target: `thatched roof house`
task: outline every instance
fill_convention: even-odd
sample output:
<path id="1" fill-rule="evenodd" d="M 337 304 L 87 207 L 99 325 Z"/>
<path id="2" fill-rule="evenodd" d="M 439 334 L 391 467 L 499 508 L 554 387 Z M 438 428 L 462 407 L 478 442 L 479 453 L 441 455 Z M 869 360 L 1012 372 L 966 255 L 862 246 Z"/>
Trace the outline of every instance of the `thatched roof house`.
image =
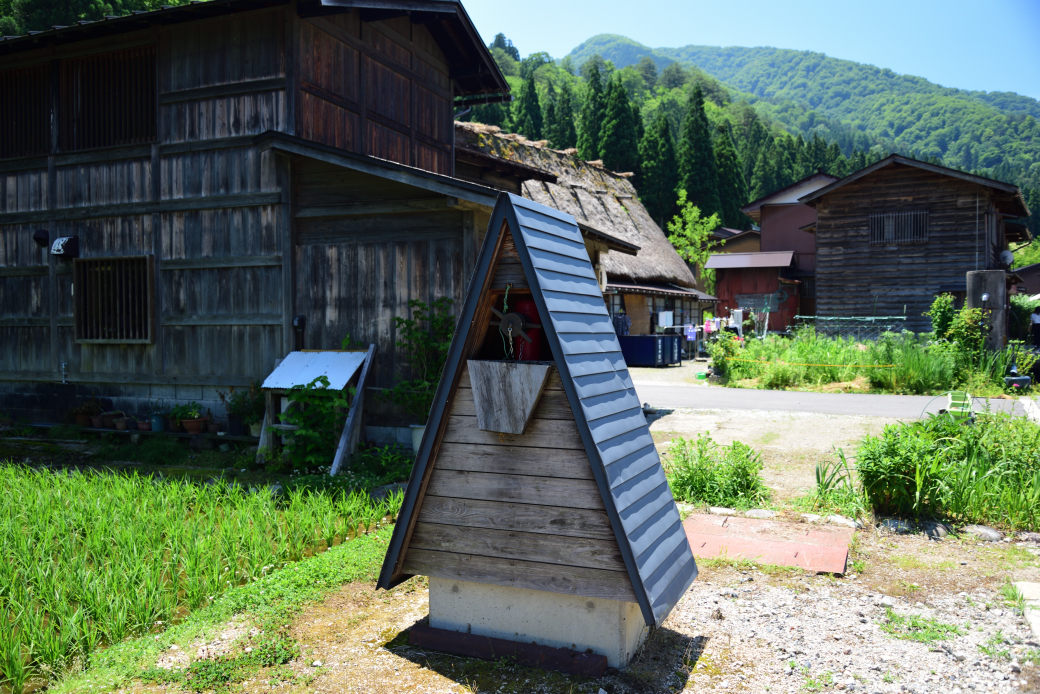
<path id="1" fill-rule="evenodd" d="M 674 324 L 699 322 L 701 309 L 712 305 L 715 299 L 699 291 L 693 274 L 639 201 L 629 174 L 610 171 L 597 162 L 589 162 L 576 158 L 574 150 L 553 150 L 543 141 L 530 141 L 518 135 L 504 133 L 497 127 L 474 123 L 456 123 L 456 177 L 504 188 L 508 187 L 505 178 L 514 177 L 514 191 L 528 198 L 572 215 L 587 236 L 599 234 L 628 242 L 639 247 L 635 256 L 605 249 L 592 262 L 605 277 L 601 281 L 612 314 L 625 310 L 632 319 L 632 334 L 650 333 L 660 311 L 672 311 Z M 541 171 L 544 175 L 534 176 L 532 171 Z"/>

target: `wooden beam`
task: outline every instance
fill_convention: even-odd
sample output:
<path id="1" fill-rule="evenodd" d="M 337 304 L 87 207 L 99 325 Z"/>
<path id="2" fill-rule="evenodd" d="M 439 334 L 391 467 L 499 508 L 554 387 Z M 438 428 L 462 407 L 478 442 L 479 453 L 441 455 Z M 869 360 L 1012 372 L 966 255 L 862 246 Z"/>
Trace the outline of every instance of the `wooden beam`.
<path id="1" fill-rule="evenodd" d="M 174 199 L 157 202 L 126 203 L 0 214 L 0 225 L 21 224 L 55 221 L 73 221 L 107 217 L 131 216 L 182 211 L 208 210 L 239 207 L 274 205 L 282 203 L 282 194 L 277 192 L 271 193 L 233 194 Z"/>
<path id="2" fill-rule="evenodd" d="M 279 267 L 282 263 L 282 255 L 255 256 L 235 256 L 177 259 L 165 259 L 162 266 L 162 270 L 185 270 L 223 268 L 254 267 Z"/>
<path id="3" fill-rule="evenodd" d="M 237 374 L 221 375 L 157 375 L 153 373 L 111 373 L 73 372 L 67 374 L 68 383 L 108 384 L 123 387 L 130 385 L 182 385 L 219 387 L 242 386 L 249 386 L 258 376 Z M 57 369 L 50 371 L 0 371 L 0 381 L 21 382 L 61 382 L 60 364 Z"/>
<path id="4" fill-rule="evenodd" d="M 160 94 L 159 100 L 161 104 L 168 104 L 194 100 L 210 99 L 272 91 L 283 90 L 287 88 L 287 80 L 283 77 L 258 79 L 213 86 L 180 90 Z"/>
<path id="5" fill-rule="evenodd" d="M 409 642 L 412 646 L 464 656 L 496 661 L 504 659 L 523 666 L 541 668 L 585 677 L 598 678 L 602 677 L 607 667 L 607 659 L 604 655 L 592 653 L 580 653 L 567 649 L 516 642 L 498 638 L 458 632 L 415 624 L 409 631 Z"/>
<path id="6" fill-rule="evenodd" d="M 363 414 L 365 386 L 369 369 L 374 359 L 376 346 L 373 342 L 369 347 L 363 366 L 356 385 L 354 401 L 351 405 L 329 473 L 330 476 L 336 476 L 339 472 L 345 459 L 353 455 L 360 437 L 360 429 L 363 419 Z"/>
<path id="7" fill-rule="evenodd" d="M 173 155 L 191 152 L 254 146 L 255 135 L 228 137 L 199 140 L 159 145 L 159 152 L 161 156 Z"/>
<path id="8" fill-rule="evenodd" d="M 40 266 L 26 266 L 0 267 L 0 278 L 7 277 L 18 277 L 41 276 L 48 275 L 51 267 L 42 265 Z"/>
<path id="9" fill-rule="evenodd" d="M 593 481 L 583 480 L 436 469 L 428 486 L 428 493 L 437 496 L 448 497 L 453 496 L 480 500 L 578 508 L 600 510 L 604 508 L 603 499 Z"/>
<path id="10" fill-rule="evenodd" d="M 503 530 L 512 530 L 561 536 L 585 538 L 614 539 L 614 535 L 605 511 L 588 509 L 579 509 L 568 506 L 555 507 L 427 495 L 420 510 L 418 521 L 446 525 L 456 525 L 471 528 L 483 528 Z"/>
<path id="11" fill-rule="evenodd" d="M 196 315 L 164 316 L 160 318 L 162 326 L 172 327 L 195 326 L 248 326 L 281 325 L 282 321 L 282 314 L 217 314 L 215 315 Z"/>
<path id="12" fill-rule="evenodd" d="M 438 197 L 387 201 L 388 202 L 335 205 L 315 207 L 300 207 L 295 214 L 295 218 L 309 218 L 340 217 L 372 215 L 406 213 L 411 212 L 455 209 L 460 204 L 457 197 Z"/>

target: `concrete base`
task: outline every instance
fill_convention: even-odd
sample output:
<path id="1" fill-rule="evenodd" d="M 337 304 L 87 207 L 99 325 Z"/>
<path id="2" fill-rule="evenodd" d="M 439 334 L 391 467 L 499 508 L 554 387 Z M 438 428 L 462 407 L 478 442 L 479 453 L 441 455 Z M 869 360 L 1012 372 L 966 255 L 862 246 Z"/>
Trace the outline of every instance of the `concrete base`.
<path id="1" fill-rule="evenodd" d="M 1013 585 L 1020 591 L 1024 599 L 1024 616 L 1032 631 L 1035 639 L 1040 640 L 1040 583 L 1032 582 L 1018 582 Z"/>
<path id="2" fill-rule="evenodd" d="M 430 577 L 429 606 L 431 627 L 580 651 L 588 649 L 606 656 L 610 667 L 624 669 L 648 635 L 648 629 L 637 604 L 598 598 L 591 598 L 525 589 Z"/>

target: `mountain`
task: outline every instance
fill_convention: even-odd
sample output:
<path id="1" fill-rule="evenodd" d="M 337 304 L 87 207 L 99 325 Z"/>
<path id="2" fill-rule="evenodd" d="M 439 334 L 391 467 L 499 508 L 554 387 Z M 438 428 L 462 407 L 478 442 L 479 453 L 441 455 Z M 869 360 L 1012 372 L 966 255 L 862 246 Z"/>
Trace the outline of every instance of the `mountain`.
<path id="1" fill-rule="evenodd" d="M 1013 93 L 969 91 L 943 87 L 919 77 L 898 74 L 888 69 L 829 57 L 821 53 L 763 47 L 757 48 L 694 46 L 675 48 L 651 48 L 620 35 L 595 35 L 569 53 L 577 66 L 596 53 L 622 69 L 649 55 L 660 68 L 671 62 L 699 68 L 732 89 L 734 98 L 748 98 L 760 113 L 769 115 L 794 133 L 819 132 L 849 148 L 849 137 L 858 133 L 891 149 L 920 158 L 935 158 L 947 165 L 968 170 L 978 170 L 1010 180 L 1040 182 L 1040 101 Z"/>

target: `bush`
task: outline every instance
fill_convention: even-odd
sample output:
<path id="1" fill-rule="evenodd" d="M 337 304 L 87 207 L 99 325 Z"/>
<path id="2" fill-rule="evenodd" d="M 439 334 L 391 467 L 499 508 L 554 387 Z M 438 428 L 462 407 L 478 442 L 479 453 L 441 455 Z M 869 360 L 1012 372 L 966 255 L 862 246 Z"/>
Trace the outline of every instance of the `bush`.
<path id="1" fill-rule="evenodd" d="M 668 476 L 673 495 L 686 502 L 746 508 L 765 502 L 770 495 L 760 476 L 762 466 L 761 455 L 742 442 L 734 442 L 728 447 L 715 443 L 706 432 L 693 441 L 680 438 L 672 441 L 669 455 Z"/>
<path id="2" fill-rule="evenodd" d="M 330 389 L 330 380 L 323 374 L 304 386 L 295 386 L 285 394 L 291 405 L 279 415 L 282 423 L 298 427 L 286 435 L 285 455 L 278 461 L 273 461 L 273 469 L 288 469 L 296 471 L 326 471 L 332 464 L 346 417 L 348 408 L 347 391 Z M 275 436 L 284 434 L 279 429 L 269 428 L 268 433 Z"/>
<path id="3" fill-rule="evenodd" d="M 975 424 L 957 422 L 950 414 L 929 417 L 924 421 L 888 426 L 878 437 L 866 436 L 858 452 L 856 466 L 867 498 L 876 513 L 917 517 L 939 517 L 962 522 L 979 522 L 1014 528 L 1040 529 L 1040 427 L 1024 418 L 1003 414 L 977 414 Z"/>
<path id="4" fill-rule="evenodd" d="M 708 343 L 708 349 L 714 374 L 720 377 L 730 376 L 731 371 L 735 365 L 729 360 L 737 356 L 740 350 L 740 341 L 726 332 Z"/>

